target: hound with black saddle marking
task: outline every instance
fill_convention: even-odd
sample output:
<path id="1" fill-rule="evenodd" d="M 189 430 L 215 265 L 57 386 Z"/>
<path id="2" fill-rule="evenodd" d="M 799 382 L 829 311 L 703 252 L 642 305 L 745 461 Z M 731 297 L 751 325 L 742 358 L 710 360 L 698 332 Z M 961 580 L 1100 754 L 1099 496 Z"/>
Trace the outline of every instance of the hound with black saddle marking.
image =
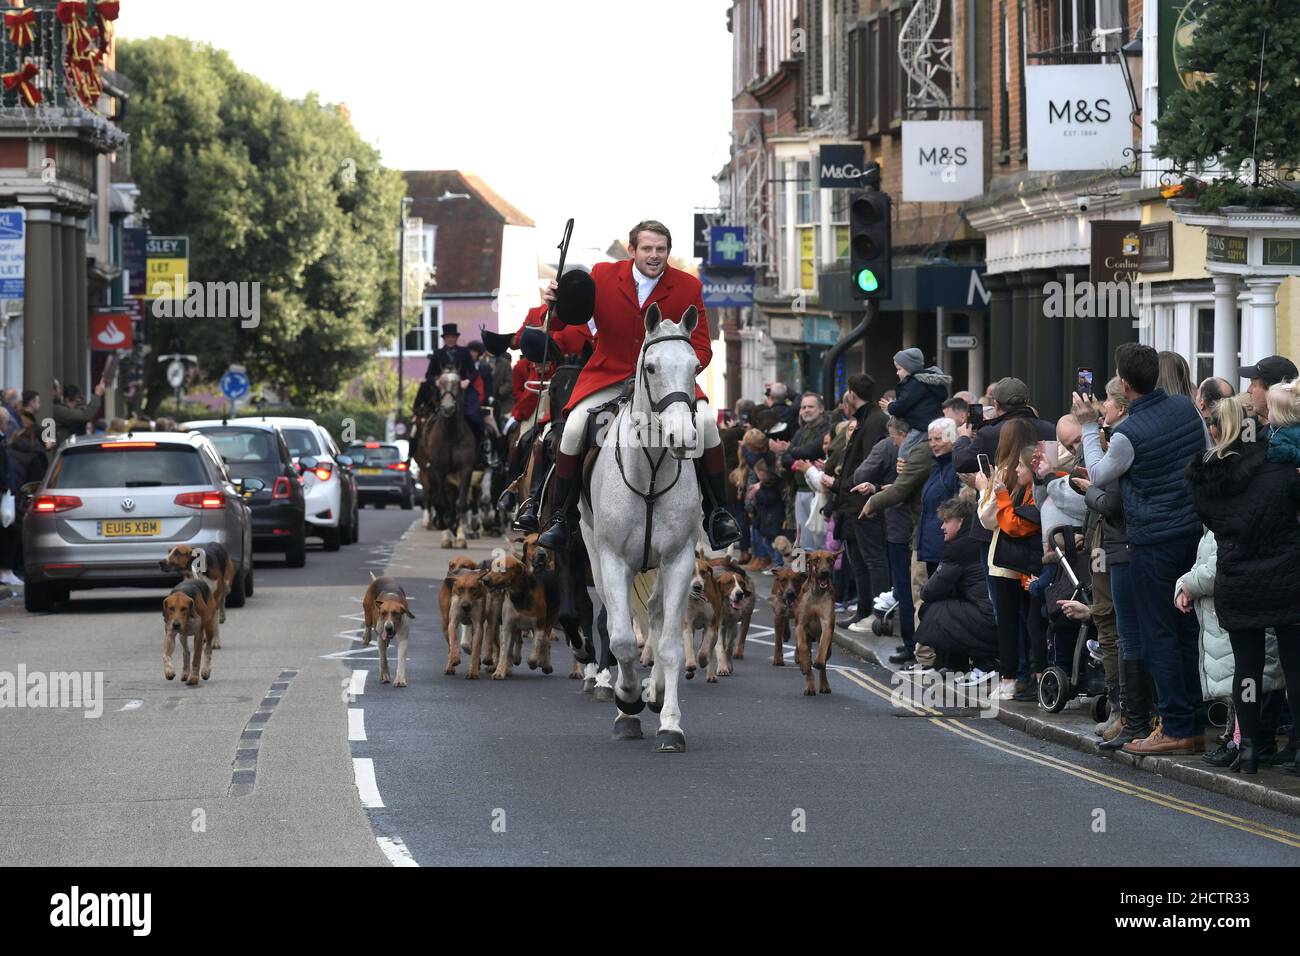
<path id="1" fill-rule="evenodd" d="M 182 681 L 190 686 L 198 685 L 200 674 L 204 680 L 210 679 L 213 638 L 215 633 L 217 605 L 209 583 L 205 578 L 192 577 L 177 584 L 163 602 L 164 634 L 164 677 L 171 681 L 175 676 L 173 661 L 175 643 L 178 639 L 183 650 Z M 191 635 L 195 640 L 192 658 L 189 641 Z"/>
<path id="2" fill-rule="evenodd" d="M 213 542 L 195 549 L 184 543 L 175 545 L 160 562 L 161 571 L 178 571 L 185 581 L 199 576 L 207 580 L 216 602 L 217 614 L 212 645 L 213 649 L 221 649 L 219 625 L 226 622 L 226 605 L 234 577 L 234 565 L 223 545 Z"/>
<path id="3" fill-rule="evenodd" d="M 497 649 L 497 666 L 492 676 L 495 681 L 510 676 L 511 665 L 521 652 L 525 632 L 531 632 L 533 639 L 528 661 L 530 669 L 540 668 L 545 675 L 552 672 L 550 644 L 552 633 L 557 623 L 560 597 L 557 576 L 553 571 L 538 572 L 516 555 L 503 553 L 493 560 L 490 571 L 484 576 L 484 584 L 491 591 L 503 592 L 500 645 Z"/>
<path id="4" fill-rule="evenodd" d="M 720 597 L 720 624 L 716 634 L 717 660 L 716 672 L 718 676 L 730 676 L 733 671 L 732 660 L 743 659 L 743 649 L 755 605 L 755 593 L 746 572 L 734 566 L 725 566 L 712 569 Z M 710 649 L 706 647 L 701 650 L 701 664 L 707 663 L 712 672 L 713 665 L 708 653 Z"/>

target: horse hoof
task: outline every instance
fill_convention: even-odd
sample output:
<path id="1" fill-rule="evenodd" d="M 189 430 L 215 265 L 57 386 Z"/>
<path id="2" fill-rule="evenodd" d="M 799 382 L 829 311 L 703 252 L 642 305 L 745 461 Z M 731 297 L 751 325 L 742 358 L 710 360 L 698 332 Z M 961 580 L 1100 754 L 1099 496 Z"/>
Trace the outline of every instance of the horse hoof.
<path id="1" fill-rule="evenodd" d="M 661 729 L 655 735 L 655 753 L 680 753 L 686 751 L 686 743 L 684 734 L 679 731 L 674 731 Z"/>
<path id="2" fill-rule="evenodd" d="M 613 735 L 614 740 L 633 740 L 642 738 L 641 724 L 639 718 L 629 716 L 616 718 Z"/>
<path id="3" fill-rule="evenodd" d="M 632 702 L 625 702 L 615 693 L 613 696 L 615 705 L 621 713 L 631 716 L 638 714 L 644 709 L 646 705 L 639 695 Z"/>
<path id="4" fill-rule="evenodd" d="M 616 696 L 613 691 L 612 687 L 602 686 L 596 686 L 592 692 L 592 699 L 594 702 L 607 703 L 615 700 Z"/>

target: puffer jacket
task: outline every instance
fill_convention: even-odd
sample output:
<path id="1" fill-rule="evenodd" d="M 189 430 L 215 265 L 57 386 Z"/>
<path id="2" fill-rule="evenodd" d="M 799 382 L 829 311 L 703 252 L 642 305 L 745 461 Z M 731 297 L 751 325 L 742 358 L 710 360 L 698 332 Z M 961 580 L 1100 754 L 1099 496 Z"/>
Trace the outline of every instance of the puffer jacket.
<path id="1" fill-rule="evenodd" d="M 921 509 L 916 532 L 916 549 L 918 561 L 927 562 L 938 562 L 942 560 L 945 550 L 942 526 L 938 516 L 938 507 L 959 492 L 961 485 L 952 466 L 952 451 L 934 458 L 933 467 L 922 490 Z"/>
<path id="2" fill-rule="evenodd" d="M 1215 581 L 1215 604 L 1220 624 L 1228 631 L 1300 623 L 1300 528 L 1300 475 L 1292 465 L 1267 461 L 1264 441 L 1237 442 L 1223 458 L 1195 456 L 1185 470 L 1197 516 L 1216 536 L 1218 557 Z"/>
<path id="3" fill-rule="evenodd" d="M 1217 569 L 1217 546 L 1214 533 L 1207 530 L 1198 545 L 1196 564 L 1176 581 L 1174 592 L 1175 598 L 1182 588 L 1194 599 L 1195 612 L 1200 626 L 1198 654 L 1200 680 L 1203 699 L 1231 697 L 1234 674 L 1234 656 L 1228 634 L 1221 626 L 1215 609 L 1215 580 Z M 1270 627 L 1265 633 L 1265 663 L 1262 691 L 1266 693 L 1282 689 L 1285 683 L 1280 664 L 1276 635 Z"/>
<path id="4" fill-rule="evenodd" d="M 914 537 L 917 520 L 920 515 L 923 489 L 934 463 L 932 451 L 927 441 L 914 441 L 909 450 L 905 444 L 898 449 L 896 477 L 866 500 L 874 514 L 884 513 L 887 542 L 897 544 L 906 544 L 911 548 L 915 547 Z"/>
<path id="5" fill-rule="evenodd" d="M 1291 426 L 1271 428 L 1268 438 L 1268 450 L 1267 457 L 1270 462 L 1282 462 L 1300 466 L 1300 424 Z"/>
<path id="6" fill-rule="evenodd" d="M 913 430 L 927 431 L 930 422 L 942 417 L 943 411 L 942 404 L 949 396 L 951 378 L 936 366 L 930 366 L 903 379 L 897 388 L 895 400 L 887 406 L 887 414 L 905 420 Z"/>

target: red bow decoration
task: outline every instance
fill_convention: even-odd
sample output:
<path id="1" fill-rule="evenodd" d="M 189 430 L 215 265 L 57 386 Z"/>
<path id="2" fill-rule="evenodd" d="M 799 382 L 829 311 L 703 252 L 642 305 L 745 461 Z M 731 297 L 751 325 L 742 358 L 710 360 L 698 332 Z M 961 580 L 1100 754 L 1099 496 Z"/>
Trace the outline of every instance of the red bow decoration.
<path id="1" fill-rule="evenodd" d="M 29 107 L 33 107 L 42 101 L 42 94 L 30 83 L 38 75 L 38 67 L 28 59 L 19 71 L 3 74 L 0 78 L 6 91 L 11 91 L 17 87 L 22 101 Z"/>
<path id="2" fill-rule="evenodd" d="M 95 7 L 95 15 L 98 21 L 99 39 L 99 53 L 101 59 L 106 55 L 114 30 L 111 23 L 119 18 L 120 10 L 120 0 L 99 0 Z"/>
<path id="3" fill-rule="evenodd" d="M 22 9 L 4 13 L 4 24 L 12 42 L 19 48 L 25 48 L 33 43 L 33 28 L 36 18 L 36 11 L 32 9 Z"/>
<path id="4" fill-rule="evenodd" d="M 85 52 L 89 40 L 86 34 L 87 0 L 59 0 L 56 9 L 56 17 L 65 27 L 66 39 L 69 49 L 81 54 Z"/>

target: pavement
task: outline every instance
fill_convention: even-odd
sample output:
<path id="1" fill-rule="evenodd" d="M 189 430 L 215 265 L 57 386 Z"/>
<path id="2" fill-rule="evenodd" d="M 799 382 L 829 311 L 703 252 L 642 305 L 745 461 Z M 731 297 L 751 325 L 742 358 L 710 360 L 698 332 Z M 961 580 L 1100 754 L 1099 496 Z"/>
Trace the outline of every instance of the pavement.
<path id="1" fill-rule="evenodd" d="M 1300 822 L 1285 813 L 1113 760 L 1104 760 L 967 710 L 914 707 L 899 699 L 902 677 L 838 646 L 829 664 L 832 694 L 806 698 L 791 648 L 774 667 L 770 611 L 762 600 L 734 675 L 708 685 L 700 674 L 680 686 L 687 753 L 654 754 L 655 716 L 643 711 L 643 740 L 613 741 L 614 706 L 594 702 L 568 674 L 571 656 L 563 642 L 553 645 L 554 674 L 519 667 L 504 681 L 447 676 L 436 594 L 451 555 L 487 558 L 502 540 L 473 540 L 468 551 L 447 551 L 406 512 L 363 510 L 362 543 L 331 554 L 312 547 L 304 570 L 287 569 L 277 557 L 257 563 L 256 592 L 243 609 L 231 609 L 211 681 L 192 688 L 162 679 L 157 591 L 92 592 L 54 614 L 29 615 L 11 602 L 0 608 L 0 671 L 98 671 L 105 681 L 103 716 L 90 720 L 74 709 L 0 708 L 0 865 L 715 865 L 1296 865 L 1300 860 Z M 378 683 L 377 648 L 360 644 L 360 601 L 370 571 L 402 579 L 414 613 L 407 688 Z"/>
<path id="2" fill-rule="evenodd" d="M 1209 766 L 1198 755 L 1145 757 L 1100 749 L 1101 738 L 1094 733 L 1095 722 L 1089 714 L 1087 698 L 1076 698 L 1057 714 L 1049 713 L 1035 703 L 1001 702 L 996 717 L 1001 723 L 1038 738 L 1068 747 L 1079 752 L 1152 773 L 1286 814 L 1300 817 L 1300 776 L 1284 773 L 1273 767 L 1261 765 L 1259 773 L 1253 777 Z M 887 662 L 900 642 L 896 635 L 858 634 L 838 627 L 835 636 L 836 644 L 884 669 L 897 673 L 898 667 Z"/>

